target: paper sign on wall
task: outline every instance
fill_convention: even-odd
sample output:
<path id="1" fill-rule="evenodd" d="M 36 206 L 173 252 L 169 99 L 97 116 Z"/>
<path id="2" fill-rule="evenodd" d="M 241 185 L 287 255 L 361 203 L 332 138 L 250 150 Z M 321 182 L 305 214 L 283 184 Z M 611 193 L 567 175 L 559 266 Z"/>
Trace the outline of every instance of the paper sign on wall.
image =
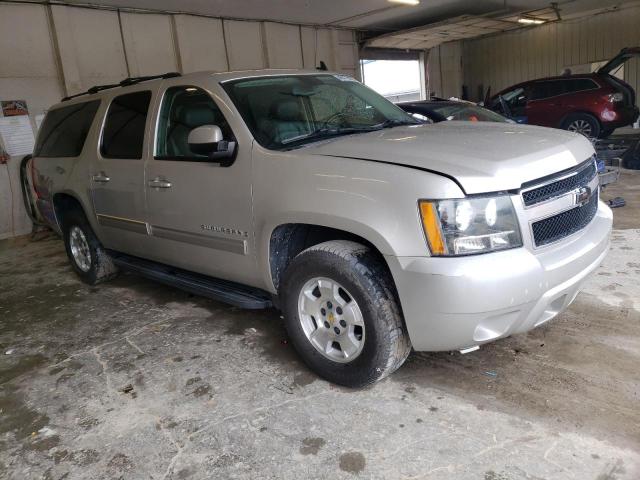
<path id="1" fill-rule="evenodd" d="M 15 116 L 0 117 L 0 136 L 6 152 L 11 156 L 20 156 L 32 153 L 35 141 L 32 127 L 28 115 Z"/>
<path id="2" fill-rule="evenodd" d="M 5 117 L 13 116 L 17 116 L 28 115 L 27 101 L 23 100 L 10 100 L 8 101 L 1 101 L 2 112 Z"/>

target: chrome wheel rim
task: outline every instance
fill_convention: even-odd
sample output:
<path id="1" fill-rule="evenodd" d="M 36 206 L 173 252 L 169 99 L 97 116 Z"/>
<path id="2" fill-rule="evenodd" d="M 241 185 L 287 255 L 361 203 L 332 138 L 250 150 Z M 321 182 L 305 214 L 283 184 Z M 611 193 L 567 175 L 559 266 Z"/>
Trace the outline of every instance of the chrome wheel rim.
<path id="1" fill-rule="evenodd" d="M 575 120 L 569 124 L 568 129 L 570 131 L 581 134 L 590 138 L 592 133 L 592 128 L 590 124 L 585 120 Z"/>
<path id="2" fill-rule="evenodd" d="M 73 226 L 70 231 L 69 239 L 71 254 L 78 268 L 84 272 L 88 272 L 91 267 L 91 252 L 84 232 L 78 226 Z"/>
<path id="3" fill-rule="evenodd" d="M 340 363 L 349 363 L 355 359 L 361 354 L 365 341 L 365 327 L 362 313 L 353 296 L 342 286 L 336 281 L 323 277 L 316 277 L 306 282 L 299 293 L 298 310 L 300 324 L 307 339 L 319 353 L 330 360 Z"/>

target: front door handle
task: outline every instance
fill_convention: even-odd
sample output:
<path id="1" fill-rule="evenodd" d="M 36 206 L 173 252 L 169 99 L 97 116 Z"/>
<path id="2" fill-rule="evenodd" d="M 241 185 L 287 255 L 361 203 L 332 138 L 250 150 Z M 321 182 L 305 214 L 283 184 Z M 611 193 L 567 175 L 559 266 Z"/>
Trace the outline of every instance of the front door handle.
<path id="1" fill-rule="evenodd" d="M 58 174 L 63 174 L 65 173 L 65 169 L 59 166 L 57 166 L 56 165 L 55 170 Z"/>
<path id="2" fill-rule="evenodd" d="M 95 182 L 100 183 L 106 183 L 110 181 L 110 177 L 109 177 L 103 172 L 99 172 L 101 173 L 92 176 L 92 180 Z"/>
<path id="3" fill-rule="evenodd" d="M 168 181 L 167 180 L 156 177 L 156 178 L 148 182 L 149 187 L 156 188 L 171 188 L 172 184 Z"/>

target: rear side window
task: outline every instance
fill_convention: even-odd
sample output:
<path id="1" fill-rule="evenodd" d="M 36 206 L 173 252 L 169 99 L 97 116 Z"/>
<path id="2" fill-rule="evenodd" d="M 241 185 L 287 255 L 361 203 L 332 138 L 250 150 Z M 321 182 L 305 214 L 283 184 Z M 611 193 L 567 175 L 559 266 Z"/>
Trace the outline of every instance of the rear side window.
<path id="1" fill-rule="evenodd" d="M 101 152 L 103 157 L 108 158 L 141 159 L 142 157 L 146 120 L 151 98 L 151 91 L 143 91 L 122 95 L 114 98 L 108 110 L 102 136 Z"/>
<path id="2" fill-rule="evenodd" d="M 567 87 L 566 80 L 555 80 L 551 81 L 536 82 L 532 84 L 531 95 L 531 100 L 536 100 L 548 98 L 560 95 L 567 93 Z"/>
<path id="3" fill-rule="evenodd" d="M 531 100 L 539 100 L 565 94 L 591 90 L 599 87 L 593 80 L 586 78 L 579 78 L 575 79 L 571 79 L 553 80 L 536 82 L 532 84 Z"/>
<path id="4" fill-rule="evenodd" d="M 49 111 L 46 116 L 41 127 L 36 145 L 34 149 L 34 157 L 76 157 L 80 155 L 93 120 L 100 104 L 99 99 L 89 102 L 79 103 Z"/>
<path id="5" fill-rule="evenodd" d="M 587 79 L 571 79 L 567 81 L 567 91 L 571 93 L 596 89 L 599 87 L 593 80 Z"/>

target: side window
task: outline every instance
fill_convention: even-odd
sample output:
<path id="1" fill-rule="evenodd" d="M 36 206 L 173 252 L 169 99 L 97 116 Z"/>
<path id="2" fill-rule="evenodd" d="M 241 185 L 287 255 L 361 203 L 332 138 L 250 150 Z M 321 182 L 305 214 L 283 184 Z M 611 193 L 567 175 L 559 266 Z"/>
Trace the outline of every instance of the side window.
<path id="1" fill-rule="evenodd" d="M 557 96 L 563 94 L 567 92 L 567 84 L 566 80 L 555 80 L 551 81 L 536 82 L 532 86 L 532 93 L 531 100 L 539 100 Z"/>
<path id="2" fill-rule="evenodd" d="M 195 153 L 190 150 L 188 143 L 188 135 L 193 129 L 205 125 L 215 125 L 221 128 L 224 140 L 233 141 L 234 137 L 230 127 L 221 111 L 209 94 L 200 88 L 189 86 L 169 87 L 165 93 L 162 103 L 158 124 L 155 158 L 160 159 L 185 160 L 207 160 L 208 156 Z"/>
<path id="3" fill-rule="evenodd" d="M 531 85 L 531 100 L 538 100 L 543 99 L 548 97 L 547 93 L 546 82 L 536 82 Z"/>
<path id="4" fill-rule="evenodd" d="M 151 91 L 140 91 L 119 96 L 114 98 L 108 110 L 102 136 L 101 152 L 103 157 L 109 158 L 138 159 L 142 158 L 145 128 L 147 115 L 151 98 Z"/>
<path id="5" fill-rule="evenodd" d="M 566 80 L 556 80 L 548 82 L 547 93 L 547 97 L 552 97 L 560 95 L 567 93 L 568 89 L 568 84 Z"/>
<path id="6" fill-rule="evenodd" d="M 586 91 L 598 88 L 597 84 L 595 84 L 592 80 L 588 79 L 572 79 L 566 81 L 568 86 L 568 92 L 574 93 L 577 92 Z"/>
<path id="7" fill-rule="evenodd" d="M 34 157 L 76 157 L 80 155 L 93 120 L 100 104 L 99 99 L 93 101 L 75 104 L 49 111 L 46 116 L 41 127 L 34 150 Z"/>

